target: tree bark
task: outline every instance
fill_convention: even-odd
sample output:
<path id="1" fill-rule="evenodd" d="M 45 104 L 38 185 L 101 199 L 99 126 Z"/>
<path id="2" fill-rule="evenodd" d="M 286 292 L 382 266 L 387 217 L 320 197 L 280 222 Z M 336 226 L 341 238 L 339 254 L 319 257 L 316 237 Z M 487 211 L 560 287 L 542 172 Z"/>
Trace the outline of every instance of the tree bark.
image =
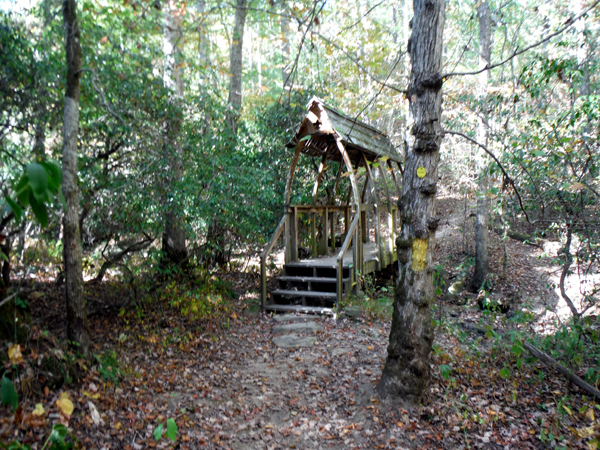
<path id="1" fill-rule="evenodd" d="M 478 156 L 479 176 L 477 194 L 476 235 L 476 257 L 474 273 L 470 285 L 471 291 L 476 292 L 480 290 L 487 277 L 488 269 L 488 202 L 487 198 L 488 188 L 488 177 L 485 172 L 487 161 L 485 155 Z M 491 16 L 489 4 L 484 1 L 478 6 L 477 11 L 479 26 L 479 65 L 480 69 L 487 67 L 491 60 Z M 489 138 L 488 125 L 488 112 L 487 97 L 489 78 L 489 70 L 485 70 L 479 74 L 479 99 L 482 104 L 478 127 L 478 141 L 487 147 Z"/>
<path id="2" fill-rule="evenodd" d="M 442 80 L 440 76 L 442 68 L 443 30 L 445 18 L 445 0 L 414 0 L 414 16 L 409 50 L 412 65 L 410 82 L 407 95 L 410 103 L 410 118 L 412 123 L 405 143 L 406 155 L 402 196 L 399 201 L 402 223 L 401 233 L 397 240 L 399 272 L 396 288 L 387 360 L 377 389 L 382 397 L 392 397 L 413 405 L 421 402 L 430 378 L 430 355 L 433 339 L 433 330 L 431 318 L 431 304 L 434 298 L 432 258 L 437 220 L 435 216 L 435 196 L 438 178 L 439 151 L 442 138 L 441 114 L 442 92 Z"/>
<path id="3" fill-rule="evenodd" d="M 170 102 L 178 112 L 166 119 L 164 124 L 165 144 L 164 151 L 169 170 L 165 176 L 165 225 L 162 242 L 162 249 L 167 262 L 178 264 L 187 258 L 186 240 L 183 208 L 177 197 L 177 184 L 183 176 L 182 150 L 180 133 L 181 127 L 181 114 L 179 110 L 183 95 L 183 83 L 178 65 L 180 58 L 180 46 L 182 39 L 181 19 L 174 0 L 168 0 L 164 8 L 164 19 L 163 48 L 165 59 L 165 64 L 163 76 L 163 83 L 170 91 Z"/>
<path id="4" fill-rule="evenodd" d="M 243 39 L 247 10 L 247 0 L 236 0 L 236 6 L 234 30 L 230 51 L 230 79 L 228 103 L 228 109 L 226 115 L 226 121 L 235 136 L 237 133 L 237 127 L 242 105 L 242 61 Z"/>
<path id="5" fill-rule="evenodd" d="M 76 0 L 65 0 L 63 4 L 63 12 L 65 35 L 67 74 L 63 122 L 63 146 L 62 150 L 63 182 L 62 188 L 66 204 L 66 209 L 63 221 L 63 252 L 66 288 L 67 320 L 67 338 L 71 345 L 76 346 L 84 355 L 89 356 L 90 339 L 87 316 L 87 309 L 83 289 L 82 266 L 82 249 L 79 222 L 80 196 L 77 178 L 79 109 L 81 61 L 80 33 L 77 17 L 77 7 Z"/>
<path id="6" fill-rule="evenodd" d="M 289 91 L 292 85 L 290 53 L 290 44 L 291 34 L 290 19 L 282 15 L 280 18 L 280 24 L 282 40 L 282 85 L 284 91 Z M 282 9 L 282 13 L 286 13 L 285 9 Z"/>

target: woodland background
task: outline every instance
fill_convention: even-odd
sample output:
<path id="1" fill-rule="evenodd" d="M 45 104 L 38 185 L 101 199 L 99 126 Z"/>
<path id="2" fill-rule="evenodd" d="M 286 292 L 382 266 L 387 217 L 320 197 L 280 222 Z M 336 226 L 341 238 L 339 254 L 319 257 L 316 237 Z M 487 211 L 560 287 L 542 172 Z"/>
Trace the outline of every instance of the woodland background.
<path id="1" fill-rule="evenodd" d="M 80 196 L 76 206 L 82 253 L 83 292 L 91 312 L 111 307 L 130 320 L 164 320 L 165 309 L 186 319 L 186 327 L 221 327 L 239 314 L 239 307 L 251 309 L 257 306 L 257 257 L 281 216 L 284 185 L 291 155 L 285 146 L 295 131 L 309 99 L 315 95 L 352 116 L 386 131 L 402 152 L 409 112 L 406 91 L 411 67 L 407 49 L 413 12 L 409 1 L 214 1 L 185 2 L 86 0 L 75 5 L 81 45 L 78 148 L 76 173 Z M 444 71 L 443 130 L 439 187 L 441 224 L 460 218 L 451 251 L 437 255 L 437 292 L 440 303 L 474 301 L 496 314 L 498 305 L 518 304 L 523 327 L 535 321 L 521 305 L 532 299 L 520 293 L 508 298 L 501 289 L 520 270 L 507 248 L 510 239 L 538 245 L 555 269 L 555 290 L 568 311 L 554 321 L 544 347 L 595 386 L 600 375 L 597 317 L 599 229 L 599 14 L 598 2 L 482 1 L 447 1 L 443 51 Z M 47 307 L 63 310 L 65 278 L 62 218 L 67 201 L 61 196 L 64 92 L 67 87 L 63 3 L 49 0 L 34 3 L 0 3 L 0 186 L 6 202 L 0 222 L 3 258 L 2 332 L 5 379 L 12 379 L 22 398 L 36 398 L 48 386 L 59 390 L 62 382 L 86 379 L 73 349 L 60 383 L 39 380 L 28 393 L 20 379 L 37 355 L 33 341 L 51 339 L 50 348 L 68 348 L 60 315 L 29 316 Z M 471 283 L 476 260 L 473 216 L 478 216 L 476 202 L 490 222 L 484 227 L 497 245 L 491 272 Z M 292 203 L 310 203 L 316 163 L 305 158 L 297 172 Z M 370 309 L 386 322 L 391 288 L 372 286 Z M 118 366 L 109 353 L 97 354 L 101 330 L 89 325 L 90 353 L 98 355 L 94 371 Z M 480 6 L 489 6 L 489 59 L 482 65 Z M 504 344 L 520 370 L 523 335 L 514 335 Z M 539 442 L 561 445 L 542 423 L 534 430 Z M 594 446 L 596 429 L 573 434 L 573 442 Z M 446 357 L 440 357 L 442 382 L 452 387 Z M 445 292 L 458 276 L 460 301 Z M 474 294 L 460 297 L 464 282 Z M 491 321 L 483 331 L 493 337 L 495 329 Z M 582 404 L 582 418 L 595 407 Z M 104 380 L 117 384 L 117 374 Z M 324 180 L 325 192 L 334 181 Z"/>

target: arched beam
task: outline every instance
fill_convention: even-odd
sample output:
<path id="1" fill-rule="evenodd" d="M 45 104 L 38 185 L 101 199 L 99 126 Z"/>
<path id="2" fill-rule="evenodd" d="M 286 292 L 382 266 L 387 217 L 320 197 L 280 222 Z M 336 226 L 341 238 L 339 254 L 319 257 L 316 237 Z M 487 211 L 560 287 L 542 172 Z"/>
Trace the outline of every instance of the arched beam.
<path id="1" fill-rule="evenodd" d="M 336 139 L 336 144 L 344 162 L 349 173 L 350 182 L 352 187 L 353 198 L 356 208 L 360 208 L 360 200 L 358 192 L 358 188 L 356 178 L 354 174 L 354 169 L 348 154 L 342 142 L 340 135 Z"/>

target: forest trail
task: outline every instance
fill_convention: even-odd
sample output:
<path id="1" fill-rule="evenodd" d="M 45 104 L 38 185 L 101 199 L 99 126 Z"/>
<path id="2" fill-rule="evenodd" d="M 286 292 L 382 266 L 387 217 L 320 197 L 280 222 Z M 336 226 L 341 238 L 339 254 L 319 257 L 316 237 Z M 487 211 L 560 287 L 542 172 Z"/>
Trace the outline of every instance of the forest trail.
<path id="1" fill-rule="evenodd" d="M 505 333 L 515 326 L 503 315 L 484 314 L 477 306 L 474 296 L 466 293 L 450 298 L 438 299 L 434 317 L 438 324 L 434 346 L 430 389 L 422 407 L 412 411 L 380 400 L 375 390 L 386 356 L 390 323 L 365 316 L 359 318 L 314 316 L 270 315 L 249 312 L 248 299 L 256 299 L 258 282 L 251 274 L 226 273 L 241 296 L 223 327 L 183 319 L 176 308 L 165 308 L 157 304 L 122 313 L 118 304 L 124 299 L 108 284 L 97 287 L 93 294 L 102 297 L 101 312 L 90 314 L 98 361 L 115 351 L 118 382 L 106 376 L 107 364 L 93 366 L 81 383 L 50 390 L 47 394 L 27 395 L 21 401 L 26 424 L 38 402 L 44 406 L 50 424 L 64 419 L 57 411 L 56 400 L 67 391 L 76 409 L 66 423 L 84 448 L 139 450 L 147 448 L 216 449 L 318 449 L 509 448 L 538 449 L 541 423 L 572 449 L 582 443 L 569 429 L 582 430 L 590 425 L 585 415 L 559 416 L 557 397 L 573 411 L 586 410 L 581 395 L 545 367 L 533 364 L 514 369 L 515 359 L 497 339 L 485 338 L 464 327 L 492 328 Z M 534 299 L 540 308 L 530 331 L 552 327 L 553 313 L 543 309 L 560 303 L 554 290 L 546 287 L 548 276 L 557 270 L 546 258 L 538 259 L 542 250 L 513 240 L 506 242 L 509 258 L 508 273 L 502 274 L 502 245 L 497 235 L 491 235 L 491 262 L 494 284 L 493 297 L 510 300 L 513 312 Z M 438 208 L 445 216 L 438 234 L 436 258 L 451 277 L 464 265 L 463 242 L 471 242 L 472 222 L 465 221 L 460 199 L 443 199 Z M 55 323 L 52 331 L 60 337 L 64 331 L 60 290 L 52 287 L 32 311 L 38 324 Z M 171 418 L 178 424 L 176 444 L 163 435 L 157 443 L 154 434 L 156 427 Z M 22 426 L 22 442 L 41 443 L 47 428 Z M 12 416 L 1 416 L 0 425 L 10 423 Z M 499 376 L 499 372 L 509 367 L 511 377 Z M 39 334 L 37 344 L 45 339 Z"/>

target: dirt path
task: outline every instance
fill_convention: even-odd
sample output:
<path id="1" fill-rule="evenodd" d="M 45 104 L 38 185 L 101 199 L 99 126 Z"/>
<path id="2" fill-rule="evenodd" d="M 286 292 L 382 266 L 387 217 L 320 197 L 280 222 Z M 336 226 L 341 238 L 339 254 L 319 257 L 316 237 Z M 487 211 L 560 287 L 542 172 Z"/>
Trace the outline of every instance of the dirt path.
<path id="1" fill-rule="evenodd" d="M 23 424 L 16 430 L 9 408 L 0 409 L 0 434 L 9 429 L 11 436 L 40 449 L 52 423 L 66 422 L 82 448 L 138 450 L 147 448 L 270 449 L 383 449 L 546 448 L 540 437 L 543 432 L 562 437 L 561 445 L 576 449 L 583 442 L 567 431 L 591 429 L 585 403 L 577 392 L 570 391 L 561 378 L 531 364 L 515 370 L 515 356 L 492 341 L 465 331 L 463 324 L 506 326 L 505 316 L 485 316 L 475 305 L 472 295 L 442 302 L 433 315 L 440 322 L 433 351 L 432 378 L 425 406 L 409 412 L 394 404 L 383 404 L 374 391 L 384 363 L 390 324 L 360 319 L 314 318 L 311 330 L 276 330 L 297 320 L 276 321 L 272 317 L 236 309 L 225 329 L 183 321 L 176 310 L 158 307 L 120 312 L 118 308 L 103 309 L 101 314 L 92 315 L 91 326 L 94 331 L 94 353 L 101 355 L 115 351 L 122 376 L 116 388 L 97 364 L 80 383 L 21 399 Z M 502 273 L 502 245 L 496 236 L 490 244 L 495 296 L 513 299 L 515 310 L 530 302 L 540 311 L 534 326 L 543 327 L 546 305 L 555 309 L 560 302 L 554 289 L 546 287 L 554 267 L 540 256 L 540 250 L 515 241 L 508 241 L 509 271 Z M 452 277 L 464 260 L 462 234 L 474 231 L 464 224 L 460 202 L 441 199 L 442 214 L 447 216 L 438 233 L 437 259 Z M 175 444 L 163 435 L 157 443 L 154 429 L 172 417 L 179 428 Z M 57 412 L 56 400 L 66 390 L 76 409 L 68 421 Z M 45 311 L 54 319 L 53 329 L 62 329 L 61 297 L 56 295 L 56 305 L 45 304 Z M 249 279 L 239 290 L 245 298 L 255 296 L 256 280 Z M 304 339 L 304 347 L 287 348 L 276 344 L 282 339 Z M 42 420 L 31 415 L 38 402 L 46 409 Z M 585 411 L 570 416 L 560 412 L 559 401 L 573 411 Z M 510 378 L 499 375 L 502 368 L 511 368 Z M 448 370 L 446 377 L 441 374 L 442 365 Z"/>

